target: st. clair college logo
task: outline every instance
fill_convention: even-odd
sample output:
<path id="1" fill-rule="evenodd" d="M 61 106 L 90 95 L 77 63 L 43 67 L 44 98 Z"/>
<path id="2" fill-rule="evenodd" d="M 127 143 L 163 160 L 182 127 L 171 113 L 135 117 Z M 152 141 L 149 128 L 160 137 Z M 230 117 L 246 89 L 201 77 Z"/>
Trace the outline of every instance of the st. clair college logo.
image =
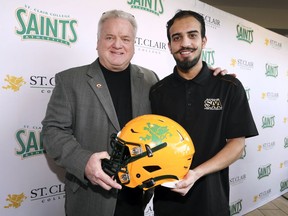
<path id="1" fill-rule="evenodd" d="M 25 5 L 25 8 L 18 8 L 16 11 L 16 18 L 19 24 L 16 28 L 16 34 L 21 36 L 22 40 L 37 40 L 48 41 L 63 44 L 69 46 L 77 41 L 77 36 L 76 32 L 77 20 L 71 19 L 69 15 L 51 13 L 47 11 L 38 9 Z"/>
<path id="2" fill-rule="evenodd" d="M 41 133 L 41 127 L 25 125 L 24 128 L 22 128 L 16 131 L 16 139 L 18 144 L 18 148 L 16 150 L 16 155 L 21 157 L 23 159 L 29 158 L 32 156 L 41 155 L 47 153 L 44 149 L 43 144 Z"/>
<path id="3" fill-rule="evenodd" d="M 23 77 L 19 77 L 7 75 L 5 79 L 3 80 L 7 83 L 4 87 L 3 85 L 2 88 L 7 90 L 9 89 L 15 92 L 19 91 L 21 87 L 25 84 L 26 84 L 26 83 Z"/>
<path id="4" fill-rule="evenodd" d="M 132 0 L 128 0 L 127 3 L 129 5 L 134 9 L 138 9 L 152 13 L 159 16 L 160 14 L 161 16 L 164 12 L 164 8 L 162 0 L 152 0 L 146 1 Z"/>
<path id="5" fill-rule="evenodd" d="M 274 78 L 278 77 L 279 72 L 278 71 L 278 65 L 269 63 L 266 63 L 265 68 L 266 70 L 265 75 L 268 77 L 274 77 Z"/>
<path id="6" fill-rule="evenodd" d="M 282 192 L 288 189 L 288 179 L 286 179 L 280 182 L 280 192 Z"/>
<path id="7" fill-rule="evenodd" d="M 3 208 L 19 208 L 25 199 L 27 199 L 27 198 L 24 193 L 20 193 L 22 194 L 9 194 L 7 198 L 6 197 L 6 201 L 9 203 Z"/>
<path id="8" fill-rule="evenodd" d="M 208 48 L 206 48 L 202 50 L 202 60 L 206 62 L 209 66 L 214 66 L 215 64 L 215 50 Z"/>
<path id="9" fill-rule="evenodd" d="M 253 29 L 252 29 L 249 27 L 245 26 L 242 24 L 238 24 L 236 27 L 237 34 L 236 37 L 239 41 L 243 41 L 249 43 L 249 44 L 253 43 L 254 39 L 253 38 Z"/>
<path id="10" fill-rule="evenodd" d="M 242 211 L 242 199 L 240 199 L 230 204 L 230 216 L 232 216 L 238 214 Z"/>
<path id="11" fill-rule="evenodd" d="M 271 164 L 267 164 L 267 165 L 262 166 L 258 168 L 258 179 L 263 179 L 261 178 L 268 177 L 271 173 Z"/>

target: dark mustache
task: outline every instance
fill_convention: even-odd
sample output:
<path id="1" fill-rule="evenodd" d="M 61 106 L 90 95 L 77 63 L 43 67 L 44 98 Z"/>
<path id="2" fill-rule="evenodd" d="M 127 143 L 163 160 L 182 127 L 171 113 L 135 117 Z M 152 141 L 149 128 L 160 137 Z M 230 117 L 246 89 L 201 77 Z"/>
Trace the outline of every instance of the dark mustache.
<path id="1" fill-rule="evenodd" d="M 183 51 L 191 51 L 192 52 L 197 50 L 197 48 L 187 48 L 189 47 L 186 48 L 184 47 L 179 50 L 174 53 L 179 53 Z"/>

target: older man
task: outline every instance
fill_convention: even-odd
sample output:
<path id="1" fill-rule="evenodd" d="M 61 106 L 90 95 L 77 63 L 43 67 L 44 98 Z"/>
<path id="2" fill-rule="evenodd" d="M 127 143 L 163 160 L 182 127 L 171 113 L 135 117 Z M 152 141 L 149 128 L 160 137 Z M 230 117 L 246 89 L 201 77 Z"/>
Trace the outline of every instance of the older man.
<path id="1" fill-rule="evenodd" d="M 65 182 L 66 197 L 65 208 L 67 216 L 84 216 L 143 215 L 142 200 L 143 191 L 139 189 L 124 188 L 102 170 L 101 165 L 101 159 L 108 158 L 110 135 L 120 130 L 128 121 L 137 116 L 151 112 L 148 94 L 151 86 L 158 80 L 154 72 L 139 66 L 130 63 L 134 53 L 134 43 L 137 29 L 137 25 L 133 15 L 119 10 L 112 10 L 103 14 L 98 25 L 98 39 L 97 43 L 98 59 L 92 64 L 70 69 L 55 75 L 56 85 L 48 105 L 42 132 L 44 146 L 50 156 L 67 171 Z M 121 188 L 117 202 L 117 190 Z"/>

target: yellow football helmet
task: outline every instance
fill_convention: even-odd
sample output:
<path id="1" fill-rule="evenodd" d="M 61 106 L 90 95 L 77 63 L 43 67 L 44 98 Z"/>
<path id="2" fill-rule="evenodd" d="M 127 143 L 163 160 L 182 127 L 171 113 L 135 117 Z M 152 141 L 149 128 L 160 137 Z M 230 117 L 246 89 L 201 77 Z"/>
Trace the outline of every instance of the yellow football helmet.
<path id="1" fill-rule="evenodd" d="M 128 122 L 120 132 L 111 136 L 111 144 L 113 151 L 110 160 L 102 161 L 102 166 L 104 171 L 109 174 L 117 177 L 121 184 L 133 188 L 137 186 L 146 190 L 161 184 L 178 180 L 180 180 L 186 175 L 189 170 L 193 157 L 195 151 L 193 143 L 190 137 L 183 127 L 169 118 L 158 115 L 149 114 L 147 115 L 139 116 Z"/>

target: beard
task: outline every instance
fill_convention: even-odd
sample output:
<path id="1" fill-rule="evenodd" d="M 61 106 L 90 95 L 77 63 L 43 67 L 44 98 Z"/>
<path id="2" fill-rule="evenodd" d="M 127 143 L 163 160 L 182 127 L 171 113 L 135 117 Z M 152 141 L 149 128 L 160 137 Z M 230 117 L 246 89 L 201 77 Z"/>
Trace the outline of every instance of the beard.
<path id="1" fill-rule="evenodd" d="M 188 73 L 190 69 L 194 67 L 198 62 L 200 59 L 201 55 L 199 55 L 194 58 L 195 59 L 189 60 L 190 59 L 185 59 L 181 61 L 174 56 L 174 58 L 176 62 L 177 67 L 183 72 L 186 73 Z"/>
<path id="2" fill-rule="evenodd" d="M 187 73 L 188 73 L 190 69 L 194 67 L 199 61 L 201 57 L 202 48 L 200 51 L 200 54 L 195 57 L 194 59 L 190 60 L 188 59 L 190 58 L 186 58 L 183 60 L 182 61 L 177 58 L 177 54 L 181 52 L 181 51 L 188 50 L 193 51 L 191 52 L 195 52 L 199 49 L 197 48 L 184 47 L 182 48 L 173 54 L 173 56 L 176 62 L 176 65 L 182 72 Z"/>

